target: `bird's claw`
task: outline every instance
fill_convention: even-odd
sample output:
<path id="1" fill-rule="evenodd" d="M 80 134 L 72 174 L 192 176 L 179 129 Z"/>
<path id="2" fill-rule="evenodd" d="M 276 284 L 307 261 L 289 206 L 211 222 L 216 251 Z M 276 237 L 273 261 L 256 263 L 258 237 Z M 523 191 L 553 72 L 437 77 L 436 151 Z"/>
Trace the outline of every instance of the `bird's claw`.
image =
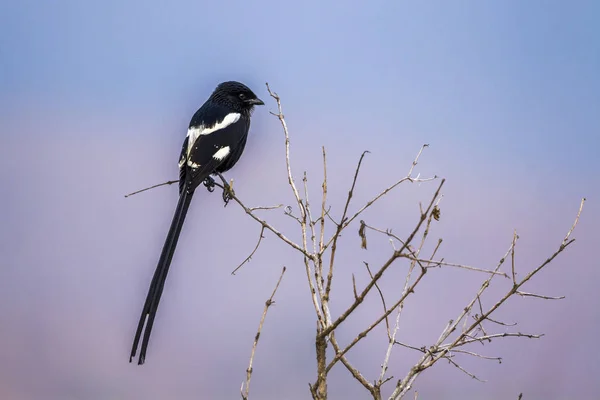
<path id="1" fill-rule="evenodd" d="M 232 185 L 225 183 L 222 197 L 224 202 L 224 207 L 226 207 L 231 199 L 235 196 L 235 193 L 232 187 Z"/>
<path id="2" fill-rule="evenodd" d="M 208 176 L 203 182 L 204 186 L 206 187 L 209 192 L 213 192 L 215 188 L 215 181 L 212 177 Z"/>

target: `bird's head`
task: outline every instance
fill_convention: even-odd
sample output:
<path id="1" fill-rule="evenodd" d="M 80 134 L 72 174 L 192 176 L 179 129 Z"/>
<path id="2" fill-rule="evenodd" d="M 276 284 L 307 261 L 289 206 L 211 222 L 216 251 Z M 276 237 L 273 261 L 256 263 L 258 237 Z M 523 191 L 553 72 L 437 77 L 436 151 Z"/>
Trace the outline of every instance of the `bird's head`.
<path id="1" fill-rule="evenodd" d="M 240 82 L 232 81 L 227 81 L 218 85 L 211 96 L 212 100 L 216 102 L 227 105 L 239 111 L 251 111 L 255 105 L 264 105 L 264 102 L 257 97 L 249 88 Z"/>

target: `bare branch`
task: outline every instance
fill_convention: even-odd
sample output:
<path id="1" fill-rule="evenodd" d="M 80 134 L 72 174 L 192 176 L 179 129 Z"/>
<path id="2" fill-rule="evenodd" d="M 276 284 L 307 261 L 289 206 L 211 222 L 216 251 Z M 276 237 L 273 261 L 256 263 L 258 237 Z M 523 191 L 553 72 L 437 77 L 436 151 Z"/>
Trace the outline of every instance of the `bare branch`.
<path id="1" fill-rule="evenodd" d="M 375 287 L 378 292 L 382 302 L 384 313 L 388 311 L 387 307 L 383 293 L 378 284 L 376 282 Z M 391 335 L 388 316 L 385 319 L 387 332 L 388 336 L 388 339 L 391 340 Z M 364 264 L 366 268 L 371 279 L 371 280 L 375 279 L 371 271 L 367 262 L 363 261 Z M 355 291 L 355 298 L 357 297 Z"/>
<path id="2" fill-rule="evenodd" d="M 263 234 L 265 229 L 265 226 L 261 226 L 261 229 L 259 234 L 259 238 L 257 242 L 255 247 L 248 257 L 237 266 L 231 273 L 233 275 L 246 263 L 250 261 L 253 255 L 255 254 L 259 247 L 263 238 L 264 238 Z"/>
<path id="3" fill-rule="evenodd" d="M 315 223 L 312 217 L 310 206 L 306 171 L 305 170 L 303 178 L 303 182 L 305 198 L 305 207 L 307 218 L 311 233 L 311 241 L 313 244 L 313 254 L 317 253 L 317 243 L 315 227 Z"/>
<path id="4" fill-rule="evenodd" d="M 286 270 L 286 267 L 284 266 L 281 273 L 276 285 L 269 299 L 265 302 L 265 306 L 260 320 L 259 325 L 254 341 L 249 362 L 249 365 L 246 371 L 246 377 L 245 386 L 242 382 L 241 392 L 241 396 L 243 400 L 248 400 L 250 385 L 253 369 L 253 362 L 256 350 L 263 326 L 269 307 L 275 303 L 273 299 L 281 282 L 281 281 Z"/>
<path id="5" fill-rule="evenodd" d="M 449 357 L 445 357 L 448 361 L 450 363 L 464 373 L 470 377 L 480 382 L 486 382 L 486 380 L 483 380 L 479 378 L 475 375 L 469 372 L 454 361 L 450 358 Z"/>
<path id="6" fill-rule="evenodd" d="M 278 204 L 280 205 L 270 206 L 260 206 L 248 208 L 251 210 L 249 211 L 266 210 L 271 210 L 278 209 L 284 206 L 283 204 Z"/>
<path id="7" fill-rule="evenodd" d="M 575 220 L 573 224 L 564 239 L 563 238 L 562 246 L 567 246 L 569 243 L 569 239 L 571 235 L 578 223 L 586 198 L 582 198 Z"/>
<path id="8" fill-rule="evenodd" d="M 515 252 L 516 242 L 518 238 L 518 236 L 516 230 L 514 230 L 511 254 L 511 265 L 512 275 L 513 285 L 517 284 L 516 278 L 515 267 Z"/>
<path id="9" fill-rule="evenodd" d="M 518 332 L 512 333 L 504 332 L 506 333 L 491 334 L 473 338 L 465 338 L 456 345 L 461 346 L 468 344 L 476 342 L 490 341 L 495 338 L 514 337 L 520 337 L 532 339 L 538 339 L 544 336 L 543 334 L 526 334 Z M 440 346 L 445 348 L 449 348 L 452 346 L 452 342 L 451 343 Z"/>
<path id="10" fill-rule="evenodd" d="M 398 341 L 394 341 L 393 344 L 397 345 L 423 353 L 425 352 L 425 348 L 423 347 L 420 348 L 403 343 Z"/>
<path id="11" fill-rule="evenodd" d="M 358 370 L 350 364 L 346 357 L 342 355 L 340 359 L 342 363 L 353 376 L 359 382 L 377 399 L 374 386 L 368 381 L 364 377 Z M 333 347 L 336 354 L 340 354 L 341 352 L 339 345 L 333 333 L 329 336 Z"/>
<path id="12" fill-rule="evenodd" d="M 325 215 L 327 211 L 326 209 L 327 191 L 327 170 L 326 151 L 324 146 L 322 147 L 323 161 L 323 172 L 322 195 L 321 215 L 320 219 L 321 227 L 320 231 L 319 248 L 319 254 L 322 254 L 323 250 L 324 243 L 325 225 Z M 321 267 L 323 262 L 320 262 Z M 320 271 L 321 275 L 322 277 L 322 271 Z"/>
<path id="13" fill-rule="evenodd" d="M 407 254 L 402 254 L 401 257 L 407 258 L 411 260 L 423 263 L 434 264 L 424 267 L 429 269 L 431 268 L 435 268 L 443 266 L 447 266 L 465 269 L 473 271 L 481 272 L 489 274 L 494 274 L 503 276 L 508 278 L 507 274 L 503 272 L 493 271 L 495 270 L 489 270 L 473 267 L 466 265 L 445 262 L 441 260 L 438 261 L 430 259 L 419 259 Z"/>
<path id="14" fill-rule="evenodd" d="M 359 306 L 378 280 L 394 261 L 398 258 L 401 253 L 411 242 L 419 230 L 425 220 L 440 192 L 442 187 L 445 182 L 445 179 L 443 179 L 431 200 L 426 213 L 421 215 L 418 223 L 405 242 L 400 250 L 394 253 L 379 270 L 358 297 L 339 317 L 320 333 L 321 336 L 326 336 L 340 324 Z M 385 315 L 385 316 L 389 315 L 389 311 L 383 315 Z M 395 305 L 391 310 L 395 309 Z"/>
<path id="15" fill-rule="evenodd" d="M 495 304 L 482 314 L 450 343 L 442 344 L 456 328 L 457 324 L 469 313 L 474 304 L 488 287 L 495 274 L 485 280 L 474 299 L 466 306 L 457 319 L 445 328 L 436 345 L 432 346 L 432 352 L 424 355 L 411 369 L 405 377 L 398 381 L 395 389 L 389 399 L 399 399 L 410 389 L 413 382 L 420 373 L 433 365 L 441 358 L 447 358 L 446 355 L 455 348 L 470 343 L 483 341 L 501 337 L 517 337 L 538 338 L 543 335 L 531 335 L 519 333 L 508 333 L 485 335 L 477 337 L 472 337 L 468 334 L 473 331 L 495 311 L 504 304 L 506 300 L 517 293 L 521 287 L 541 270 L 550 263 L 574 241 L 570 236 L 574 230 L 580 217 L 585 199 L 582 199 L 575 221 L 559 247 L 550 257 L 531 271 L 522 279 L 513 284 L 512 288 L 499 300 Z M 512 254 L 517 237 L 515 233 L 509 249 L 494 271 L 497 271 L 504 262 L 508 254 Z"/>
<path id="16" fill-rule="evenodd" d="M 337 247 L 337 242 L 344 224 L 351 199 L 352 198 L 356 183 L 360 169 L 365 154 L 369 153 L 368 151 L 364 151 L 361 156 L 358 162 L 355 172 L 352 184 L 347 197 L 343 213 L 342 214 L 341 220 L 337 227 L 335 234 L 333 236 L 333 241 L 331 249 L 330 259 L 330 263 L 326 282 L 325 295 L 325 299 L 329 299 L 328 298 L 330 294 L 331 286 L 333 275 L 334 263 Z"/>
<path id="17" fill-rule="evenodd" d="M 346 220 L 342 219 L 340 223 L 342 226 L 342 230 L 352 223 L 358 216 L 382 197 L 402 183 L 406 181 L 415 182 L 424 182 L 431 181 L 437 179 L 437 175 L 431 178 L 412 178 L 411 175 L 414 168 L 417 165 L 419 157 L 424 149 L 430 145 L 424 144 L 421 148 L 414 161 L 406 177 L 403 178 L 398 181 L 385 189 L 368 202 L 362 207 L 351 217 Z M 334 240 L 335 236 L 330 239 L 325 247 L 328 247 L 330 243 Z"/>
<path id="18" fill-rule="evenodd" d="M 179 180 L 171 180 L 173 181 L 169 181 L 158 184 L 139 190 L 136 191 L 125 195 L 123 196 L 126 198 L 136 194 L 140 193 L 159 187 L 167 185 L 171 185 L 171 184 L 179 182 Z"/>
<path id="19" fill-rule="evenodd" d="M 276 93 L 272 92 L 270 88 L 268 83 L 265 83 L 270 96 L 276 100 L 278 111 L 278 113 L 271 112 L 272 115 L 276 116 L 279 120 L 282 126 L 284 132 L 285 138 L 285 145 L 286 163 L 288 178 L 288 182 L 294 194 L 301 215 L 301 219 L 303 219 L 305 214 L 304 208 L 302 204 L 300 196 L 293 179 L 292 175 L 290 159 L 290 143 L 289 134 L 286 122 L 283 115 L 280 97 Z"/>
<path id="20" fill-rule="evenodd" d="M 393 312 L 399 305 L 403 303 L 407 296 L 414 292 L 414 288 L 418 285 L 422 278 L 425 274 L 426 270 L 421 269 L 421 273 L 405 294 L 389 309 L 385 312 L 370 325 L 366 329 L 361 332 L 354 338 L 350 344 L 334 357 L 327 367 L 328 372 L 342 356 L 346 354 L 349 350 L 361 340 L 368 335 L 369 332 L 373 329 Z"/>
<path id="21" fill-rule="evenodd" d="M 503 326 L 512 327 L 517 325 L 517 323 L 506 323 L 492 319 L 493 318 L 488 317 L 486 320 L 493 323 Z"/>
<path id="22" fill-rule="evenodd" d="M 484 356 L 480 354 L 474 352 L 458 349 L 453 349 L 452 352 L 455 353 L 461 353 L 470 355 L 474 357 L 480 358 L 488 360 L 499 361 L 497 362 L 501 363 L 502 359 L 501 357 L 496 357 Z"/>
<path id="23" fill-rule="evenodd" d="M 432 211 L 429 215 L 425 229 L 422 236 L 421 241 L 417 250 L 413 251 L 407 243 L 406 247 L 414 257 L 414 259 L 411 263 L 405 279 L 404 286 L 402 292 L 402 296 L 407 295 L 410 291 L 409 285 L 412 274 L 417 263 L 420 267 L 422 272 L 427 270 L 421 262 L 417 260 L 427 238 L 432 221 L 432 217 L 439 221 L 439 209 L 438 206 L 442 197 L 440 196 L 437 200 Z M 397 309 L 396 321 L 391 335 L 388 334 L 389 341 L 381 368 L 381 371 L 377 385 L 380 387 L 390 379 L 384 379 L 386 374 L 394 343 L 396 342 L 396 336 L 399 329 L 400 316 L 403 309 L 403 303 L 400 303 Z M 434 257 L 442 242 L 440 238 L 437 244 L 433 251 L 431 258 Z M 389 237 L 395 238 L 404 245 L 405 243 L 394 235 L 393 236 L 389 230 L 385 232 Z M 434 213 L 436 209 L 438 212 Z"/>
<path id="24" fill-rule="evenodd" d="M 231 193 L 230 196 L 237 204 L 241 206 L 244 211 L 252 218 L 264 227 L 269 230 L 273 233 L 280 239 L 293 248 L 297 250 L 307 257 L 311 257 L 313 256 L 304 249 L 294 242 L 289 239 L 279 231 L 270 224 L 264 220 L 255 215 L 255 213 L 240 200 L 235 193 Z M 223 185 L 219 184 L 215 182 L 215 186 L 219 187 L 225 190 L 224 185 L 229 185 L 221 173 L 216 174 L 222 179 Z"/>
<path id="25" fill-rule="evenodd" d="M 556 296 L 558 297 L 547 296 L 531 293 L 520 291 L 518 291 L 515 293 L 523 297 L 532 297 L 549 300 L 561 300 L 565 298 L 565 296 Z"/>

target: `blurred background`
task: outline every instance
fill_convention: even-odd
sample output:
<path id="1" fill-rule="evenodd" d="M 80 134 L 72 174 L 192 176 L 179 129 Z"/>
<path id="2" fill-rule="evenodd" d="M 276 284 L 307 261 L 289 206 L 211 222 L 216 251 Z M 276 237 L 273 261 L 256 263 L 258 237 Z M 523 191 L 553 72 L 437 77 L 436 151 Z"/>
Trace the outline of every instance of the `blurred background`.
<path id="1" fill-rule="evenodd" d="M 600 3 L 593 1 L 414 2 L 138 1 L 4 0 L 0 5 L 0 254 L 0 399 L 237 399 L 261 312 L 284 264 L 288 269 L 266 322 L 255 360 L 251 399 L 307 399 L 309 382 L 315 381 L 314 317 L 301 258 L 269 233 L 251 262 L 233 277 L 230 272 L 253 250 L 260 228 L 234 204 L 224 208 L 219 194 L 202 191 L 194 198 L 164 291 L 145 366 L 127 363 L 138 316 L 177 200 L 176 186 L 163 187 L 125 199 L 123 194 L 177 177 L 177 160 L 190 117 L 221 80 L 241 80 L 268 103 L 255 111 L 246 153 L 227 177 L 234 178 L 236 193 L 249 205 L 292 204 L 293 199 L 285 178 L 283 135 L 264 82 L 280 94 L 290 131 L 296 183 L 307 170 L 312 201 L 317 204 L 322 170 L 321 146 L 327 147 L 331 214 L 338 218 L 360 153 L 368 150 L 351 211 L 407 172 L 422 143 L 430 143 L 414 172 L 446 178 L 441 220 L 433 225 L 428 252 L 440 236 L 445 240 L 438 254 L 448 261 L 493 269 L 518 231 L 517 268 L 522 277 L 557 249 L 573 221 L 582 196 L 588 199 L 574 236 L 578 240 L 523 290 L 567 298 L 562 301 L 513 298 L 495 318 L 517 324 L 516 331 L 547 334 L 538 340 L 508 338 L 477 349 L 486 355 L 503 357 L 502 363 L 462 357 L 459 363 L 488 383 L 476 382 L 445 361 L 424 373 L 414 384 L 423 399 L 515 399 L 523 391 L 525 399 L 595 398 L 600 391 L 600 366 L 595 349 L 600 330 L 597 257 L 600 183 L 600 78 Z M 430 345 L 470 299 L 486 276 L 468 271 L 445 268 L 433 270 L 406 304 L 398 339 L 415 346 Z M 352 301 L 351 273 L 361 285 L 367 277 L 362 260 L 375 267 L 390 255 L 388 240 L 369 233 L 369 251 L 361 250 L 356 226 L 342 236 L 332 306 L 337 313 Z M 437 182 L 402 185 L 363 216 L 367 223 L 406 236 L 418 219 L 418 201 L 429 201 Z M 385 331 L 378 329 L 348 355 L 370 381 L 378 377 L 386 346 Z M 375 293 L 339 331 L 338 340 L 347 344 L 382 308 Z M 329 381 L 331 399 L 368 398 L 368 394 L 339 364 Z M 421 354 L 397 349 L 389 373 L 400 379 Z M 263 214 L 293 239 L 299 239 L 298 227 L 279 210 Z M 407 263 L 398 263 L 383 283 L 390 296 L 401 289 Z M 501 278 L 490 294 L 498 297 L 511 283 Z"/>

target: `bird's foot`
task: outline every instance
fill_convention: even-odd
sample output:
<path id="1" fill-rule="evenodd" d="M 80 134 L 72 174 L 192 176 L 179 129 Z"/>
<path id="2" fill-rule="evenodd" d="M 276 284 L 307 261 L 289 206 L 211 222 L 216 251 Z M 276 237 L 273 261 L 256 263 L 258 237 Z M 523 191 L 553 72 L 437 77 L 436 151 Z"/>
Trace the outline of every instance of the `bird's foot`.
<path id="1" fill-rule="evenodd" d="M 206 187 L 209 192 L 213 192 L 215 188 L 215 181 L 212 177 L 208 176 L 203 182 L 204 186 Z"/>
<path id="2" fill-rule="evenodd" d="M 235 196 L 235 193 L 233 189 L 233 180 L 231 180 L 229 184 L 225 183 L 224 186 L 223 195 L 222 195 L 224 203 L 224 207 L 226 207 L 231 199 Z"/>

